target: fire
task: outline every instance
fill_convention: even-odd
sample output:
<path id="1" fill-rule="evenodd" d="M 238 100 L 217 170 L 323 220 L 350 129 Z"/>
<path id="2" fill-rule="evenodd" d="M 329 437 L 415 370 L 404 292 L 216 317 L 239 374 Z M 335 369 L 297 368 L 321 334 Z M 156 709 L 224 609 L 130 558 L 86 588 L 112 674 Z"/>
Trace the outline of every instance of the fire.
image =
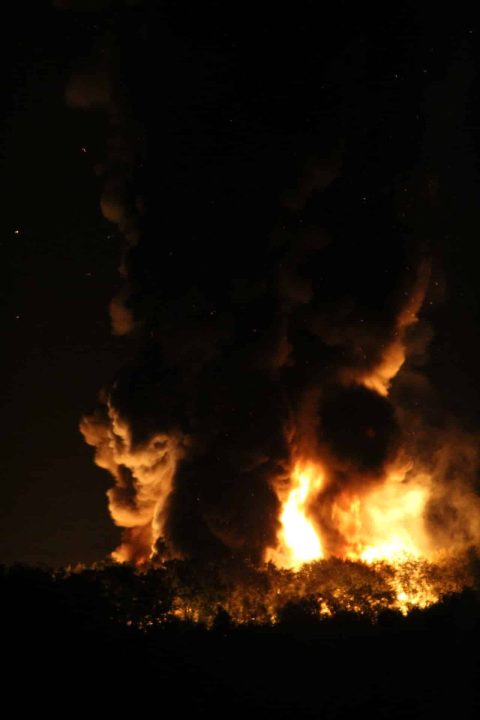
<path id="1" fill-rule="evenodd" d="M 297 461 L 293 467 L 288 491 L 283 490 L 283 499 L 280 516 L 281 527 L 276 548 L 267 552 L 267 559 L 279 567 L 301 573 L 306 565 L 319 560 L 325 563 L 342 561 L 372 568 L 373 572 L 384 578 L 392 594 L 392 607 L 406 615 L 413 607 L 425 608 L 439 601 L 443 594 L 456 588 L 445 582 L 440 583 L 425 570 L 429 567 L 442 567 L 443 562 L 454 563 L 449 553 L 434 548 L 425 526 L 424 517 L 431 491 L 432 479 L 427 473 L 414 473 L 411 462 L 390 469 L 376 487 L 368 491 L 352 493 L 345 491 L 328 506 L 328 472 L 317 463 Z M 335 529 L 336 536 L 340 538 L 338 546 L 328 552 L 328 531 L 322 524 L 322 520 Z M 338 601 L 355 610 L 357 606 L 348 599 L 348 591 L 339 589 L 334 594 Z M 329 507 L 329 514 L 325 514 L 325 507 Z"/>
<path id="2" fill-rule="evenodd" d="M 361 560 L 368 563 L 379 561 L 394 563 L 413 558 L 428 557 L 430 553 L 429 541 L 425 530 L 423 517 L 429 494 L 429 476 L 420 475 L 408 480 L 408 470 L 404 468 L 403 472 L 389 472 L 381 487 L 354 499 L 346 510 L 334 505 L 333 512 L 339 528 L 348 538 L 347 558 L 353 560 Z"/>
<path id="3" fill-rule="evenodd" d="M 308 514 L 308 505 L 321 490 L 323 483 L 322 472 L 311 463 L 304 466 L 297 464 L 293 470 L 292 479 L 292 486 L 284 503 L 280 519 L 282 527 L 280 534 L 280 550 L 272 554 L 270 559 L 284 567 L 297 568 L 303 564 L 324 557 L 320 537 L 314 523 Z"/>
<path id="4" fill-rule="evenodd" d="M 346 492 L 337 497 L 331 506 L 329 520 L 342 540 L 334 555 L 343 559 L 371 564 L 381 562 L 395 564 L 414 559 L 427 558 L 432 554 L 427 533 L 424 526 L 423 516 L 429 496 L 429 476 L 422 473 L 410 479 L 411 466 L 404 464 L 404 468 L 391 469 L 380 486 L 363 493 L 350 494 Z M 297 462 L 292 471 L 290 488 L 283 501 L 280 517 L 281 527 L 276 548 L 268 553 L 267 559 L 282 567 L 297 569 L 306 563 L 325 557 L 325 539 L 326 530 L 318 519 L 318 509 L 327 502 L 325 493 L 328 489 L 325 473 L 319 465 L 311 462 Z"/>
<path id="5" fill-rule="evenodd" d="M 417 469 L 403 448 L 379 473 L 363 476 L 357 467 L 351 468 L 354 477 L 335 480 L 335 470 L 325 463 L 323 467 L 307 458 L 302 458 L 294 463 L 288 490 L 277 488 L 277 494 L 281 503 L 280 528 L 276 550 L 269 551 L 267 558 L 282 567 L 298 570 L 303 564 L 326 557 L 374 565 L 382 562 L 397 568 L 410 562 L 429 560 L 433 558 L 433 551 L 424 520 L 426 508 L 431 495 L 432 478 L 428 473 Z M 375 365 L 366 372 L 343 374 L 345 384 L 362 385 L 381 397 L 387 397 L 393 380 L 405 362 L 407 350 L 406 341 L 408 329 L 416 323 L 427 291 L 431 266 L 426 262 L 419 267 L 416 280 L 397 316 L 393 334 L 384 347 Z M 420 605 L 433 601 L 427 587 L 407 589 L 400 583 L 396 589 L 398 605 L 403 608 L 409 604 Z"/>

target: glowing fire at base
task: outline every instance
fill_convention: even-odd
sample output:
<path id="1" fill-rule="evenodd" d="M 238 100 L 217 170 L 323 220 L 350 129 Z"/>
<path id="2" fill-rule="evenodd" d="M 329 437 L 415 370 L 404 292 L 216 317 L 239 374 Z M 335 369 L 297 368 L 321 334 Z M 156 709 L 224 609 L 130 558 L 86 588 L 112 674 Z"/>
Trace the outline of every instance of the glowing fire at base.
<path id="1" fill-rule="evenodd" d="M 281 516 L 282 530 L 281 537 L 285 546 L 290 550 L 290 557 L 286 567 L 297 567 L 304 563 L 319 559 L 323 557 L 322 547 L 319 535 L 312 520 L 308 516 L 308 503 L 314 495 L 320 491 L 323 484 L 323 480 L 321 475 L 314 465 L 310 465 L 303 468 L 297 464 L 293 474 L 293 486 L 284 505 Z"/>
<path id="2" fill-rule="evenodd" d="M 272 562 L 281 567 L 296 569 L 307 563 L 324 557 L 320 535 L 313 520 L 309 516 L 308 507 L 317 494 L 321 492 L 324 483 L 321 469 L 312 463 L 306 464 L 296 463 L 292 475 L 292 484 L 287 496 L 282 505 L 282 512 L 280 517 L 281 527 L 278 540 L 279 544 L 275 550 L 270 550 L 267 555 L 267 560 Z"/>
<path id="3" fill-rule="evenodd" d="M 412 474 L 412 466 L 408 463 L 390 469 L 379 485 L 362 491 L 340 493 L 329 506 L 329 516 L 319 514 L 319 507 L 325 509 L 328 486 L 327 473 L 317 464 L 310 462 L 298 462 L 294 465 L 289 489 L 279 488 L 278 492 L 282 507 L 280 517 L 281 527 L 276 548 L 269 551 L 266 560 L 282 568 L 287 568 L 301 574 L 305 565 L 321 559 L 326 562 L 327 531 L 322 526 L 321 518 L 328 521 L 335 529 L 339 543 L 335 551 L 327 554 L 349 563 L 371 566 L 373 572 L 385 577 L 394 598 L 386 606 L 393 607 L 405 614 L 414 607 L 423 608 L 438 602 L 449 589 L 446 584 L 440 588 L 425 570 L 433 559 L 443 563 L 439 553 L 434 553 L 424 523 L 423 517 L 430 492 L 431 478 L 426 474 Z M 340 604 L 358 612 L 363 612 L 357 602 L 348 600 L 348 592 L 339 588 L 333 593 Z M 319 604 L 319 614 L 331 614 L 331 610 Z M 344 573 L 348 575 L 347 564 Z"/>
<path id="4" fill-rule="evenodd" d="M 337 549 L 329 554 L 340 558 L 368 563 L 385 562 L 396 564 L 414 559 L 427 558 L 432 555 L 428 537 L 424 528 L 423 515 L 428 498 L 430 478 L 426 475 L 409 476 L 411 465 L 392 469 L 380 486 L 365 491 L 361 494 L 345 492 L 337 496 L 329 508 L 329 521 L 336 530 L 339 538 Z M 298 569 L 305 563 L 324 558 L 326 545 L 318 510 L 325 501 L 324 494 L 328 487 L 323 469 L 317 464 L 297 462 L 292 472 L 290 488 L 282 501 L 281 522 L 277 548 L 268 552 L 267 559 L 280 567 Z"/>
<path id="5" fill-rule="evenodd" d="M 423 474 L 407 480 L 408 467 L 402 471 L 390 472 L 380 487 L 350 502 L 350 507 L 345 511 L 337 504 L 333 509 L 333 514 L 341 531 L 348 529 L 348 546 L 346 550 L 346 557 L 351 560 L 359 560 L 369 563 L 383 561 L 392 564 L 411 559 L 426 558 L 431 555 L 430 543 L 425 530 L 423 516 L 429 493 L 428 489 L 430 478 Z"/>

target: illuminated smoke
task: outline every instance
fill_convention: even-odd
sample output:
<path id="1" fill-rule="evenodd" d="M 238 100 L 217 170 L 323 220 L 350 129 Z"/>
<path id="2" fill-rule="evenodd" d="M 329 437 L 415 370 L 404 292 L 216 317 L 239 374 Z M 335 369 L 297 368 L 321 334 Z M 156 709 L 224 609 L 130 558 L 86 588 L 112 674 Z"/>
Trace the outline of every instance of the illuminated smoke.
<path id="1" fill-rule="evenodd" d="M 284 51 L 292 28 L 283 17 L 282 35 L 272 31 L 269 53 L 256 25 L 243 30 L 250 42 L 228 43 L 212 24 L 211 38 L 197 45 L 193 18 L 173 32 L 164 16 L 154 24 L 164 43 L 152 74 L 150 51 L 160 43 L 146 31 L 152 16 L 124 8 L 98 54 L 97 69 L 78 74 L 67 88 L 67 100 L 78 108 L 103 109 L 110 123 L 109 155 L 103 169 L 102 213 L 119 228 L 124 241 L 120 270 L 125 283 L 110 305 L 113 333 L 133 336 L 135 356 L 106 392 L 102 407 L 81 422 L 86 441 L 96 448 L 96 463 L 110 472 L 116 484 L 108 493 L 111 516 L 124 531 L 115 559 L 143 562 L 154 552 L 171 556 L 238 557 L 295 568 L 313 559 L 332 556 L 369 562 L 429 557 L 479 543 L 478 501 L 472 482 L 477 468 L 476 439 L 452 428 L 445 414 L 427 407 L 433 390 L 415 362 L 424 355 L 432 332 L 422 314 L 434 303 L 439 274 L 434 251 L 421 233 L 429 221 L 396 208 L 395 196 L 416 186 L 410 179 L 415 157 L 398 158 L 401 118 L 376 128 L 384 109 L 383 97 L 371 98 L 366 55 L 358 38 L 329 40 L 327 29 L 318 28 L 295 58 Z M 402 91 L 394 105 L 408 123 L 423 99 Z M 357 62 L 347 61 L 353 48 Z M 165 105 L 157 111 L 158 94 Z"/>
<path id="2" fill-rule="evenodd" d="M 377 365 L 368 373 L 359 378 L 364 385 L 382 395 L 387 395 L 391 383 L 405 362 L 407 353 L 406 336 L 408 329 L 418 321 L 418 316 L 427 292 L 430 275 L 430 266 L 428 262 L 424 262 L 418 270 L 418 278 L 410 295 L 407 294 L 407 299 L 404 306 L 398 315 L 394 324 L 392 340 L 386 342 L 385 346 L 382 350 L 380 360 Z"/>
<path id="3" fill-rule="evenodd" d="M 127 530 L 122 544 L 112 556 L 117 560 L 143 562 L 151 556 L 155 540 L 163 534 L 165 518 L 165 503 L 171 491 L 176 468 L 184 453 L 184 440 L 181 436 L 156 434 L 144 442 L 134 442 L 129 426 L 124 423 L 112 407 L 108 407 L 102 418 L 100 415 L 86 417 L 82 420 L 80 428 L 87 443 L 96 448 L 95 461 L 98 466 L 108 470 L 115 480 L 115 486 L 108 491 L 109 507 L 114 522 Z"/>

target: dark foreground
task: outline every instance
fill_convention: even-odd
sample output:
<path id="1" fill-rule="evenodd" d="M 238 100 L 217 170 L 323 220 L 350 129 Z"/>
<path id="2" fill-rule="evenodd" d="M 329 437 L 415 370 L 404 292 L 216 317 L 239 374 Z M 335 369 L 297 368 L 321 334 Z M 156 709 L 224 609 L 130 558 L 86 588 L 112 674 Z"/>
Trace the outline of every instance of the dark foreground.
<path id="1" fill-rule="evenodd" d="M 127 715 L 147 710 L 151 717 L 227 717 L 247 714 L 251 717 L 297 718 L 302 717 L 331 718 L 407 718 L 478 717 L 480 666 L 480 597 L 472 590 L 446 598 L 440 604 L 423 611 L 415 611 L 405 618 L 391 610 L 381 614 L 376 621 L 342 612 L 326 620 L 313 615 L 307 603 L 286 606 L 278 625 L 233 625 L 227 614 L 220 610 L 212 627 L 176 620 L 142 628 L 112 619 L 112 603 L 125 604 L 121 594 L 114 600 L 87 590 L 81 580 L 55 586 L 46 572 L 20 568 L 2 575 L 2 645 L 7 666 L 3 673 L 3 690 L 14 702 L 17 716 L 25 711 L 48 712 L 48 717 L 102 713 Z"/>

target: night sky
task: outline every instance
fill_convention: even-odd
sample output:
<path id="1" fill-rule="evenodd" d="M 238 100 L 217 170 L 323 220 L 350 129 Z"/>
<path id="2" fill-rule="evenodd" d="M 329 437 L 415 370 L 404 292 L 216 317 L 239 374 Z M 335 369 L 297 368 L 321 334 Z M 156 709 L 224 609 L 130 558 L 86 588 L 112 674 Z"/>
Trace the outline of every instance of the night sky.
<path id="1" fill-rule="evenodd" d="M 71 18 L 42 3 L 17 3 L 2 25 L 2 108 L 1 123 L 2 187 L 1 250 L 3 273 L 1 313 L 3 326 L 1 413 L 2 440 L 1 555 L 3 561 L 23 560 L 31 562 L 59 563 L 100 558 L 115 541 L 116 533 L 109 519 L 104 496 L 108 478 L 92 464 L 91 454 L 78 432 L 79 416 L 95 401 L 100 384 L 113 373 L 119 350 L 109 333 L 108 302 L 115 286 L 118 243 L 110 226 L 102 219 L 98 207 L 98 190 L 92 170 L 99 155 L 91 147 L 96 127 L 64 104 L 64 86 L 92 31 L 91 18 Z"/>
<path id="2" fill-rule="evenodd" d="M 139 435 L 150 430 L 156 411 L 164 424 L 172 418 L 192 430 L 203 417 L 208 447 L 229 401 L 214 388 L 250 373 L 237 387 L 239 405 L 257 382 L 256 397 L 274 409 L 279 395 L 255 376 L 271 345 L 257 340 L 274 336 L 272 292 L 259 289 L 280 255 L 271 234 L 300 221 L 317 222 L 338 240 L 311 271 L 324 278 L 321 307 L 337 307 L 345 287 L 374 318 L 387 318 L 398 269 L 407 259 L 429 254 L 438 290 L 428 297 L 425 318 L 434 331 L 426 355 L 417 361 L 435 389 L 437 404 L 472 432 L 480 431 L 480 344 L 479 340 L 480 134 L 479 28 L 468 15 L 451 17 L 435 5 L 405 2 L 379 11 L 338 2 L 313 23 L 315 3 L 301 2 L 290 10 L 261 11 L 211 2 L 185 12 L 175 3 L 96 3 L 102 12 L 59 11 L 46 3 L 18 3 L 3 23 L 1 142 L 3 204 L 1 222 L 2 287 L 1 498 L 0 560 L 59 564 L 100 559 L 119 543 L 119 533 L 108 516 L 105 493 L 111 483 L 106 473 L 96 467 L 78 429 L 81 416 L 95 406 L 100 388 L 119 378 L 116 402 L 134 422 Z M 126 260 L 132 285 L 128 306 L 148 331 L 138 339 L 136 360 L 124 366 L 132 351 L 128 339 L 111 335 L 108 303 L 123 284 L 117 272 L 123 243 L 118 229 L 103 218 L 98 205 L 103 183 L 95 169 L 106 158 L 108 131 L 103 114 L 66 107 L 65 90 L 70 77 L 83 69 L 93 48 L 103 47 L 105 31 L 114 39 L 117 87 L 134 138 L 147 137 L 146 160 L 128 177 L 132 196 L 141 197 L 146 209 L 138 226 L 142 240 Z M 187 525 L 196 524 L 206 547 L 210 541 L 190 504 L 188 469 L 175 503 L 185 502 Z M 318 168 L 319 160 L 329 188 L 307 205 L 309 168 Z M 210 330 L 198 313 L 209 317 L 229 312 L 241 318 L 225 342 L 221 322 Z M 301 361 L 308 357 L 309 340 L 301 317 L 292 331 Z M 299 361 L 283 382 L 290 397 L 303 384 L 306 371 Z M 252 442 L 274 442 L 269 424 L 259 419 Z M 320 354 L 314 373 L 323 380 L 337 357 Z M 189 542 L 177 512 L 170 531 L 188 550 Z M 187 399 L 190 378 L 202 375 L 194 410 Z M 192 370 L 193 358 L 211 356 L 218 358 L 203 371 Z M 196 473 L 214 474 L 208 454 L 200 458 Z M 213 421 L 207 405 L 218 400 L 218 420 Z M 153 409 L 153 399 L 164 397 L 165 406 Z M 237 421 L 243 433 L 246 413 Z M 231 305 L 243 305 L 241 316 Z M 237 293 L 232 301 L 230 279 Z"/>

